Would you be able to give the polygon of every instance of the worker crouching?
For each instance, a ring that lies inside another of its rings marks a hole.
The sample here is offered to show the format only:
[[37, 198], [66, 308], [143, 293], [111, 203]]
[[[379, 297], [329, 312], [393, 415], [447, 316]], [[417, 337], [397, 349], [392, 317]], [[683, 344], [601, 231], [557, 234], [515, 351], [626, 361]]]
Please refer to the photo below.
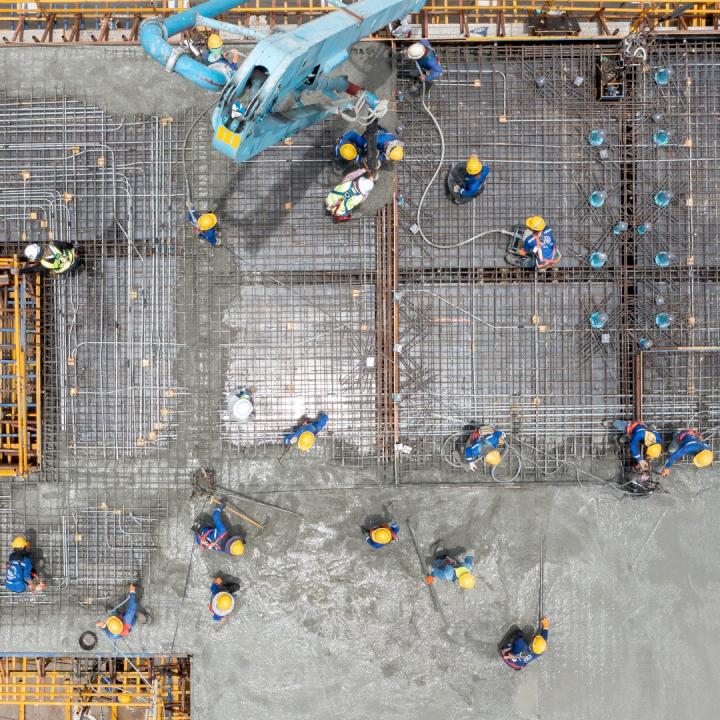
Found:
[[419, 73], [418, 79], [429, 87], [440, 78], [444, 71], [429, 41], [423, 39], [410, 45], [407, 50], [407, 58], [416, 63]]
[[81, 264], [78, 254], [72, 243], [57, 241], [48, 244], [44, 250], [39, 244], [33, 243], [25, 247], [23, 256], [30, 262], [20, 270], [18, 274], [40, 273], [57, 275], [66, 275], [77, 269]]
[[518, 628], [509, 636], [505, 645], [501, 651], [502, 659], [507, 665], [515, 670], [521, 670], [545, 652], [547, 647], [549, 622], [547, 617], [543, 617], [540, 622], [540, 627], [529, 644], [526, 640], [522, 631]]
[[492, 466], [498, 466], [502, 460], [502, 455], [499, 449], [506, 444], [506, 433], [492, 426], [486, 425], [479, 428], [471, 433], [466, 442], [464, 450], [464, 458], [470, 470], [476, 471], [482, 463]]
[[611, 423], [613, 428], [623, 434], [629, 442], [629, 452], [635, 463], [635, 470], [648, 470], [650, 460], [658, 458], [662, 452], [662, 447], [657, 433], [651, 430], [640, 420], [625, 421], [621, 420], [616, 420]]
[[116, 613], [103, 620], [97, 621], [96, 626], [108, 637], [113, 640], [128, 636], [135, 626], [137, 622], [137, 602], [136, 593], [137, 589], [135, 584], [131, 583], [128, 587], [128, 596], [125, 602], [127, 606], [122, 614]]
[[217, 622], [225, 622], [234, 609], [235, 601], [233, 596], [239, 589], [239, 584], [232, 582], [226, 582], [221, 575], [214, 578], [210, 587], [211, 599], [210, 603], [208, 607], [212, 614], [212, 619]]
[[5, 572], [4, 587], [14, 593], [22, 593], [28, 591], [32, 593], [42, 592], [47, 586], [40, 580], [34, 568], [30, 554], [30, 542], [23, 536], [17, 536], [12, 540], [10, 553]]
[[326, 210], [332, 217], [333, 221], [338, 222], [349, 221], [352, 217], [352, 212], [365, 201], [374, 187], [376, 176], [363, 167], [346, 175], [341, 183], [331, 190], [325, 201]]
[[562, 258], [557, 248], [552, 228], [546, 225], [545, 220], [539, 216], [531, 216], [526, 219], [524, 229], [520, 227], [516, 228], [506, 254], [506, 260], [509, 264], [526, 269], [534, 269], [540, 272], [544, 272], [558, 264]]
[[366, 542], [374, 549], [380, 549], [398, 540], [399, 524], [395, 522], [391, 522], [377, 526], [370, 529], [366, 532]]
[[316, 441], [316, 437], [326, 426], [329, 419], [327, 413], [320, 413], [315, 421], [302, 423], [290, 433], [285, 434], [283, 441], [284, 445], [289, 447], [294, 445], [303, 452], [307, 452], [313, 448]]
[[192, 528], [195, 534], [195, 544], [199, 544], [201, 548], [225, 553], [236, 557], [244, 554], [245, 550], [245, 544], [241, 536], [237, 535], [231, 535], [229, 530], [223, 521], [222, 517], [223, 505], [219, 505], [212, 513], [212, 517], [213, 527], [203, 526], [197, 521]]
[[699, 468], [709, 467], [712, 463], [714, 458], [710, 445], [703, 440], [698, 430], [694, 428], [676, 430], [673, 434], [669, 449], [670, 454], [664, 464], [662, 472], [662, 476], [668, 476], [670, 472], [670, 468], [680, 459], [686, 456], [692, 459], [695, 466]]
[[465, 164], [461, 162], [453, 165], [448, 175], [447, 184], [452, 200], [457, 204], [463, 204], [471, 201], [483, 192], [490, 172], [490, 168], [483, 164], [476, 155], [471, 155]]
[[425, 578], [425, 582], [429, 585], [433, 585], [438, 580], [443, 580], [458, 584], [462, 589], [471, 589], [475, 587], [476, 581], [474, 576], [471, 572], [473, 565], [473, 558], [471, 554], [467, 554], [464, 558], [454, 557], [446, 553], [441, 551], [433, 561], [430, 569]]

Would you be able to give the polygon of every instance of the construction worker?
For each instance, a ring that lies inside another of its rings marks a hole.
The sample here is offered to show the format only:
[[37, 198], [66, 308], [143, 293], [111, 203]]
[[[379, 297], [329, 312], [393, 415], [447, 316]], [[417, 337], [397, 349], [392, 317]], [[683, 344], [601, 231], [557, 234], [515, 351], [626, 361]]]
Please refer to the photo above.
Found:
[[531, 216], [526, 219], [524, 232], [515, 234], [505, 259], [511, 264], [528, 269], [535, 269], [541, 273], [560, 263], [561, 255], [557, 249], [552, 228], [548, 227], [544, 219], [539, 216]]
[[231, 535], [222, 518], [222, 512], [225, 505], [219, 504], [212, 513], [212, 517], [213, 527], [204, 526], [197, 520], [193, 526], [192, 529], [195, 534], [195, 544], [201, 545], [201, 548], [222, 552], [234, 556], [240, 556], [244, 554], [245, 550], [245, 544], [241, 536], [237, 535]]
[[398, 542], [399, 524], [395, 521], [376, 526], [366, 531], [366, 541], [373, 549], [379, 549], [384, 547], [392, 542]]
[[363, 167], [346, 175], [341, 183], [334, 188], [326, 197], [326, 209], [331, 215], [335, 222], [349, 221], [352, 217], [352, 211], [365, 201], [374, 187], [376, 175], [370, 173]]
[[425, 578], [425, 582], [429, 585], [434, 584], [436, 580], [444, 580], [456, 583], [463, 589], [471, 589], [475, 587], [476, 580], [471, 572], [473, 565], [473, 557], [469, 554], [465, 556], [462, 560], [458, 557], [452, 557], [443, 551], [440, 551], [436, 556], [428, 573]]
[[23, 536], [17, 536], [12, 540], [10, 553], [6, 568], [4, 585], [7, 590], [18, 594], [27, 591], [32, 593], [41, 592], [47, 587], [39, 578], [33, 567], [29, 552], [30, 542]]
[[437, 58], [428, 40], [423, 39], [410, 45], [407, 50], [407, 57], [417, 64], [420, 73], [419, 77], [420, 81], [426, 83], [427, 88], [431, 86], [433, 82], [440, 78], [444, 71]]
[[544, 653], [547, 647], [549, 623], [548, 617], [544, 616], [540, 621], [540, 627], [532, 639], [531, 643], [528, 644], [522, 632], [518, 627], [508, 638], [506, 645], [502, 648], [501, 655], [506, 664], [516, 670], [521, 670], [534, 660]]
[[486, 425], [479, 428], [471, 433], [466, 442], [464, 450], [464, 456], [470, 470], [476, 471], [479, 465], [483, 462], [491, 466], [498, 466], [502, 460], [502, 456], [498, 448], [503, 446], [506, 441], [506, 433], [492, 426]]
[[[362, 135], [350, 129], [342, 135], [335, 147], [334, 156], [334, 167], [339, 172], [346, 172], [356, 165], [366, 165], [368, 149], [368, 141], [367, 132]], [[397, 162], [404, 158], [404, 144], [392, 133], [379, 126], [376, 133], [376, 141], [378, 152], [378, 159], [380, 164], [388, 161]]]
[[491, 170], [481, 162], [477, 155], [471, 155], [466, 162], [453, 165], [448, 175], [448, 188], [455, 204], [463, 204], [471, 201], [483, 192]]
[[247, 388], [243, 387], [231, 393], [228, 399], [228, 413], [231, 418], [239, 423], [246, 423], [254, 413], [254, 403], [253, 396]]
[[128, 597], [126, 600], [127, 606], [122, 616], [116, 613], [103, 620], [96, 621], [96, 626], [107, 636], [112, 640], [128, 636], [134, 627], [137, 621], [137, 611], [136, 584], [130, 583], [128, 587]]
[[18, 274], [39, 273], [51, 273], [55, 275], [62, 275], [67, 274], [78, 268], [81, 263], [73, 244], [60, 241], [55, 241], [48, 244], [44, 251], [38, 243], [32, 243], [25, 247], [23, 255], [31, 262], [20, 270]]
[[662, 452], [662, 447], [657, 433], [648, 429], [648, 427], [640, 420], [625, 421], [621, 420], [616, 420], [612, 422], [612, 427], [628, 437], [630, 454], [636, 463], [635, 470], [646, 470], [649, 466], [647, 460], [658, 458]]
[[235, 602], [233, 596], [239, 589], [239, 584], [232, 582], [225, 582], [222, 576], [216, 576], [210, 586], [211, 600], [208, 607], [212, 614], [213, 620], [217, 622], [225, 622], [233, 611]]
[[215, 214], [211, 212], [207, 212], [202, 214], [198, 213], [193, 204], [187, 200], [186, 205], [188, 209], [188, 220], [193, 226], [194, 232], [200, 240], [207, 242], [210, 246], [217, 247], [221, 245], [220, 237], [220, 229], [218, 225], [218, 220]]
[[388, 131], [383, 128], [379, 127], [376, 136], [376, 140], [378, 151], [379, 162], [382, 164], [388, 161], [397, 162], [404, 160], [404, 143], [398, 139], [396, 135]]
[[302, 424], [290, 433], [286, 434], [283, 441], [286, 446], [297, 445], [298, 449], [304, 452], [308, 452], [314, 446], [317, 434], [323, 430], [327, 424], [328, 420], [328, 415], [324, 413], [320, 413], [315, 421]]
[[203, 55], [203, 59], [206, 65], [215, 67], [222, 70], [228, 78], [238, 68], [240, 57], [238, 52], [234, 50], [225, 51], [223, 40], [219, 34], [215, 33], [211, 33], [208, 37], [207, 44], [207, 49]]
[[698, 430], [693, 428], [674, 431], [669, 448], [669, 456], [665, 462], [662, 471], [662, 475], [667, 477], [673, 464], [682, 457], [687, 456], [692, 458], [694, 465], [699, 468], [709, 467], [712, 463], [714, 458], [710, 445], [704, 442]]

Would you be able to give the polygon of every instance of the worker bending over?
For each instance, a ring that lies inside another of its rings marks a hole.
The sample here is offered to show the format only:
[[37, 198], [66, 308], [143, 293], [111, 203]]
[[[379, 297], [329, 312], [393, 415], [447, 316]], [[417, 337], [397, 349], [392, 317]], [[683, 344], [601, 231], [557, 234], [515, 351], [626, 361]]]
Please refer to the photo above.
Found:
[[220, 229], [218, 225], [218, 220], [215, 214], [211, 212], [207, 212], [202, 214], [198, 213], [193, 204], [189, 200], [185, 203], [188, 209], [188, 220], [193, 226], [194, 232], [200, 240], [207, 242], [211, 246], [216, 247], [221, 245], [220, 236]]
[[11, 551], [6, 567], [4, 585], [7, 590], [16, 593], [22, 593], [28, 591], [32, 593], [41, 592], [47, 587], [39, 578], [33, 567], [29, 552], [30, 544], [24, 536], [17, 536], [12, 540]]
[[430, 87], [432, 83], [440, 78], [444, 71], [438, 60], [436, 53], [433, 50], [428, 40], [422, 39], [410, 45], [407, 50], [407, 57], [418, 65], [419, 73], [419, 77], [420, 81], [426, 83], [426, 87]]
[[393, 542], [398, 542], [399, 524], [393, 521], [389, 523], [380, 525], [369, 529], [366, 533], [366, 541], [373, 549], [380, 549]]
[[678, 430], [673, 433], [669, 449], [670, 454], [663, 467], [662, 476], [668, 476], [671, 468], [674, 463], [682, 457], [687, 456], [692, 459], [695, 466], [699, 468], [709, 467], [713, 461], [713, 453], [709, 444], [704, 442], [698, 430], [694, 428]]
[[334, 188], [327, 196], [325, 201], [326, 209], [330, 214], [335, 222], [349, 221], [352, 217], [352, 212], [365, 201], [374, 187], [377, 176], [370, 173], [363, 167], [346, 175], [341, 183]]
[[235, 602], [233, 596], [239, 589], [239, 584], [232, 582], [225, 582], [221, 576], [216, 576], [210, 587], [211, 599], [208, 607], [212, 614], [213, 620], [217, 622], [225, 622], [233, 611]]
[[506, 433], [492, 426], [486, 425], [479, 428], [471, 433], [466, 442], [464, 450], [464, 456], [470, 470], [476, 471], [480, 463], [484, 462], [492, 466], [496, 466], [500, 464], [502, 456], [498, 448], [504, 446], [506, 441]]
[[637, 470], [645, 470], [649, 467], [647, 459], [654, 459], [659, 457], [662, 452], [662, 447], [659, 441], [658, 435], [654, 432], [648, 429], [646, 425], [640, 420], [625, 421], [621, 420], [616, 420], [612, 422], [612, 427], [627, 436], [629, 443], [629, 448], [630, 454], [635, 461]]
[[104, 634], [113, 640], [128, 636], [134, 627], [137, 621], [137, 610], [136, 585], [132, 583], [128, 586], [129, 594], [126, 600], [127, 606], [121, 617], [119, 614], [114, 614], [103, 620], [97, 621], [96, 626], [103, 631]]
[[311, 422], [303, 423], [290, 433], [285, 434], [283, 441], [286, 446], [296, 445], [298, 449], [304, 452], [308, 452], [315, 444], [317, 434], [321, 432], [327, 424], [329, 418], [326, 413], [320, 413], [315, 421]]
[[241, 536], [237, 535], [230, 536], [230, 532], [224, 523], [222, 517], [222, 512], [225, 505], [218, 505], [212, 514], [213, 527], [202, 526], [197, 520], [192, 529], [195, 534], [195, 544], [200, 545], [204, 549], [208, 549], [226, 553], [233, 556], [240, 556], [244, 554], [245, 550], [245, 544]]
[[456, 204], [463, 204], [471, 201], [483, 192], [490, 172], [489, 167], [483, 165], [477, 155], [471, 155], [465, 164], [461, 162], [453, 165], [448, 175], [447, 183], [449, 191], [453, 200]]
[[207, 49], [203, 54], [203, 59], [206, 65], [213, 67], [220, 70], [229, 78], [238, 68], [240, 59], [240, 55], [236, 50], [225, 51], [224, 43], [220, 35], [216, 33], [211, 33], [208, 38], [207, 43]]
[[507, 643], [501, 652], [504, 662], [515, 670], [521, 670], [545, 652], [547, 646], [549, 623], [548, 619], [545, 615], [540, 622], [540, 627], [529, 645], [528, 644], [522, 632], [519, 628], [509, 636]]
[[539, 216], [532, 216], [526, 219], [525, 228], [521, 235], [514, 238], [505, 259], [511, 264], [528, 269], [535, 269], [539, 272], [543, 272], [558, 264], [562, 258], [557, 248], [552, 228], [548, 227], [544, 219]]
[[25, 247], [23, 255], [31, 262], [20, 270], [18, 274], [39, 273], [51, 273], [55, 275], [62, 275], [67, 274], [78, 268], [81, 263], [73, 244], [61, 241], [55, 241], [48, 244], [44, 251], [38, 243], [32, 243]]
[[473, 558], [471, 554], [466, 555], [463, 559], [456, 557], [452, 557], [446, 553], [441, 551], [433, 561], [429, 572], [425, 578], [425, 582], [429, 585], [433, 585], [437, 579], [457, 583], [462, 589], [471, 589], [475, 587], [476, 580], [471, 572], [473, 565]]
[[[353, 130], [348, 130], [341, 137], [335, 147], [334, 154], [334, 161], [335, 169], [339, 172], [347, 172], [354, 166], [365, 166], [367, 161], [368, 149], [367, 131], [362, 135]], [[378, 160], [381, 165], [387, 161], [398, 162], [404, 158], [404, 144], [392, 133], [379, 126], [376, 133], [376, 143], [378, 151]]]

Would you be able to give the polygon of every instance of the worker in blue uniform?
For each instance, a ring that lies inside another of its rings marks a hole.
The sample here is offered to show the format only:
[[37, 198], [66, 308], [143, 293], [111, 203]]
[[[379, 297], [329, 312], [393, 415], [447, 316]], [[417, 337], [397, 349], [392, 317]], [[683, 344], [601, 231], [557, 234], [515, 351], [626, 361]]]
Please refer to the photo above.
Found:
[[203, 241], [214, 247], [222, 245], [220, 238], [220, 230], [217, 217], [214, 213], [208, 212], [201, 214], [197, 211], [192, 203], [189, 200], [185, 202], [188, 209], [188, 220], [193, 225], [194, 233]]
[[222, 576], [218, 576], [213, 579], [210, 589], [211, 598], [210, 599], [209, 610], [211, 611], [213, 621], [220, 622], [225, 622], [235, 606], [233, 595], [239, 590], [240, 586], [238, 583], [226, 581]]
[[470, 469], [475, 471], [482, 462], [492, 466], [500, 464], [502, 456], [498, 448], [503, 446], [506, 441], [506, 433], [492, 426], [482, 426], [470, 434], [465, 444], [464, 453], [464, 458]]
[[441, 550], [436, 556], [425, 578], [425, 582], [429, 585], [433, 585], [438, 580], [443, 580], [458, 584], [462, 589], [471, 589], [475, 587], [476, 581], [474, 576], [471, 572], [473, 565], [473, 556], [469, 553], [463, 558], [457, 557], [453, 557]]
[[137, 602], [136, 593], [137, 589], [135, 584], [131, 583], [128, 588], [129, 592], [126, 601], [126, 607], [122, 615], [115, 613], [104, 620], [97, 621], [96, 625], [109, 639], [114, 640], [128, 636], [136, 624], [137, 620]]
[[[353, 130], [348, 130], [339, 139], [334, 150], [334, 169], [338, 172], [346, 173], [354, 166], [364, 166], [367, 160], [368, 148], [368, 142], [367, 133], [361, 135]], [[389, 161], [397, 162], [404, 158], [404, 145], [394, 134], [379, 126], [376, 133], [376, 141], [378, 152], [378, 157], [380, 164]]]
[[433, 82], [440, 78], [444, 71], [438, 60], [437, 56], [430, 44], [428, 40], [423, 39], [410, 45], [407, 50], [407, 57], [412, 61], [416, 62], [420, 70], [420, 80], [425, 83], [427, 87], [431, 86]]
[[657, 432], [650, 430], [642, 420], [622, 421], [624, 420], [616, 420], [612, 422], [612, 427], [622, 433], [628, 438], [630, 454], [635, 461], [637, 470], [645, 470], [649, 468], [647, 459], [654, 459], [659, 457], [662, 452], [662, 447]]
[[228, 79], [233, 72], [238, 69], [240, 56], [236, 51], [231, 51], [226, 53], [223, 40], [220, 35], [216, 33], [211, 33], [208, 38], [206, 51], [203, 54], [203, 60], [206, 65], [222, 70]]
[[526, 219], [524, 232], [520, 227], [513, 238], [506, 254], [506, 261], [513, 265], [528, 269], [535, 269], [540, 272], [546, 271], [559, 263], [562, 257], [557, 248], [553, 232], [541, 216], [532, 216]]
[[506, 645], [501, 649], [501, 656], [506, 664], [516, 670], [521, 670], [531, 662], [535, 660], [546, 651], [548, 638], [549, 620], [545, 615], [540, 622], [540, 627], [529, 645], [522, 632], [518, 627], [508, 638]]
[[393, 542], [398, 542], [399, 524], [393, 521], [391, 522], [382, 524], [369, 529], [366, 533], [366, 541], [373, 549], [380, 549]]
[[46, 588], [46, 584], [39, 579], [35, 570], [29, 553], [30, 543], [24, 536], [17, 536], [12, 540], [10, 553], [5, 572], [4, 587], [8, 590], [15, 593], [22, 593], [28, 591], [32, 593], [40, 592]]
[[296, 428], [292, 432], [285, 434], [283, 441], [285, 446], [297, 445], [298, 449], [304, 452], [308, 452], [314, 446], [317, 434], [321, 432], [326, 426], [329, 419], [327, 413], [320, 413], [315, 421], [303, 423]]
[[478, 196], [484, 191], [487, 180], [491, 170], [481, 162], [477, 155], [471, 155], [466, 162], [455, 163], [451, 168], [448, 174], [447, 181], [448, 190], [455, 204], [463, 204], [469, 202]]
[[212, 517], [213, 526], [208, 527], [197, 521], [193, 525], [192, 529], [195, 534], [195, 544], [200, 545], [204, 549], [208, 549], [226, 553], [233, 556], [240, 556], [244, 554], [245, 550], [245, 544], [242, 538], [238, 535], [231, 535], [229, 530], [223, 521], [222, 516], [224, 505], [219, 504], [213, 512]]
[[669, 449], [670, 454], [664, 464], [662, 472], [662, 476], [668, 476], [672, 465], [680, 459], [685, 456], [692, 458], [694, 465], [699, 468], [709, 467], [712, 463], [714, 458], [711, 447], [702, 438], [698, 430], [693, 428], [674, 431]]

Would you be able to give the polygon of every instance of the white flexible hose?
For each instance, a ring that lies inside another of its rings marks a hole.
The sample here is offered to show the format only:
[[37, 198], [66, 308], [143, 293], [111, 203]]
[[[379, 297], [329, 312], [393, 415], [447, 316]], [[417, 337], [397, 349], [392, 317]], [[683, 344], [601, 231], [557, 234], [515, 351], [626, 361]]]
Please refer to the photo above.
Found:
[[421, 211], [427, 195], [430, 189], [435, 182], [444, 164], [446, 147], [444, 135], [441, 127], [437, 119], [429, 109], [426, 103], [426, 86], [423, 82], [422, 104], [425, 111], [431, 119], [437, 130], [441, 144], [441, 156], [437, 167], [430, 181], [424, 191], [417, 206], [416, 219], [415, 223], [419, 233], [425, 243], [433, 248], [442, 249], [452, 249], [460, 247], [473, 242], [478, 239], [487, 235], [499, 233], [512, 237], [513, 233], [506, 230], [496, 229], [484, 231], [459, 242], [445, 245], [434, 242], [427, 237], [422, 229], [421, 220]]

